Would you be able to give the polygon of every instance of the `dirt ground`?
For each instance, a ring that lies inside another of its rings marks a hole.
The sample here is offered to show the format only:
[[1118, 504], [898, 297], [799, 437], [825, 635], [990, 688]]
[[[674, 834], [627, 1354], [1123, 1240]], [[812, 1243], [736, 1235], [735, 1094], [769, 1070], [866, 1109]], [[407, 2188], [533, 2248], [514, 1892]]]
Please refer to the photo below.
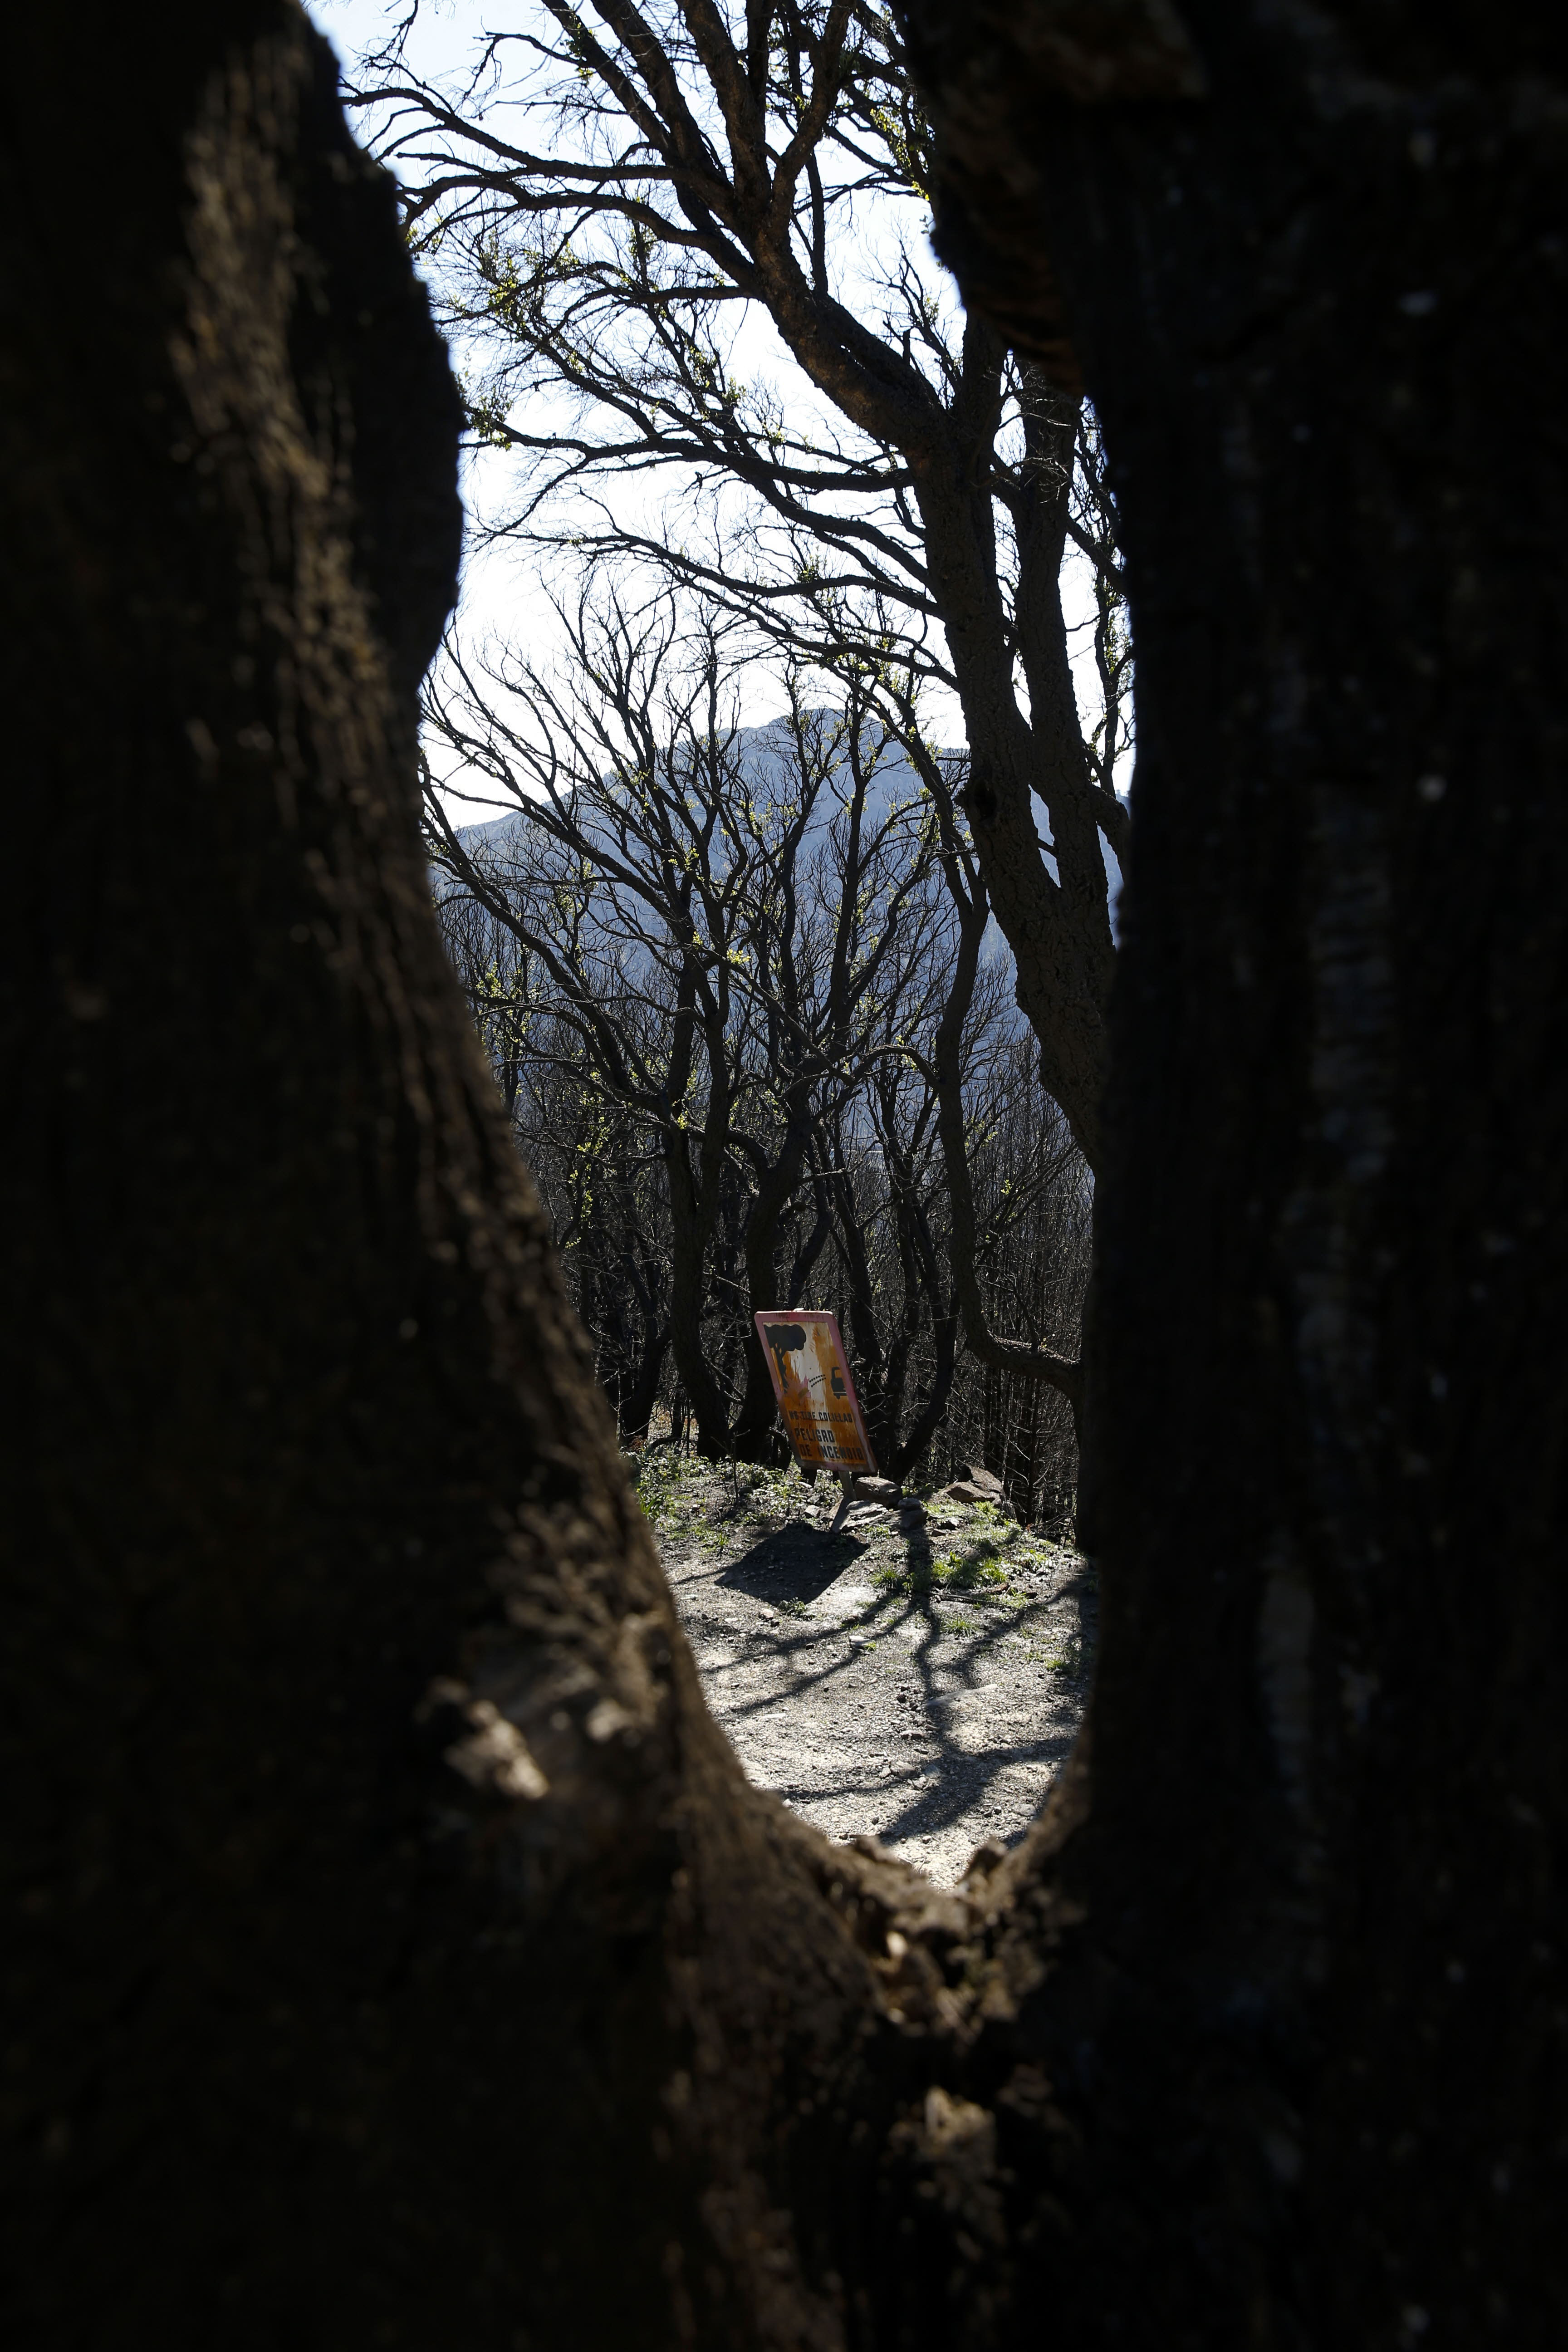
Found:
[[826, 1476], [810, 1487], [798, 1473], [711, 1466], [657, 1450], [644, 1461], [639, 1487], [712, 1708], [749, 1775], [838, 1841], [868, 1834], [943, 1885], [954, 1885], [983, 1842], [1015, 1843], [1027, 1826], [1073, 1742], [1087, 1694], [1094, 1645], [1094, 1574], [1072, 1549], [1021, 1528], [993, 1506], [929, 1499], [926, 1524], [906, 1532], [889, 1509], [858, 1504], [838, 1536], [826, 1532], [841, 1494]]

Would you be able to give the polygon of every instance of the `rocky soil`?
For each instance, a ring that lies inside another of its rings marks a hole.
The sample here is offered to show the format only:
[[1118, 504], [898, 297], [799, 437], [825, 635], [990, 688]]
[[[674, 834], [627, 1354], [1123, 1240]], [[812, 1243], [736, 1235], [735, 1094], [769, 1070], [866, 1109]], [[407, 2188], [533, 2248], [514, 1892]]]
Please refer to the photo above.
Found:
[[829, 1533], [841, 1492], [826, 1475], [812, 1488], [798, 1473], [715, 1467], [658, 1450], [644, 1460], [639, 1487], [712, 1708], [749, 1775], [838, 1841], [868, 1834], [943, 1885], [955, 1884], [983, 1843], [1015, 1843], [1033, 1818], [1074, 1739], [1087, 1694], [1096, 1626], [1094, 1573], [1072, 1549], [1021, 1528], [989, 1499], [961, 1500], [951, 1487], [902, 1514], [875, 1502], [857, 1502], [838, 1534]]

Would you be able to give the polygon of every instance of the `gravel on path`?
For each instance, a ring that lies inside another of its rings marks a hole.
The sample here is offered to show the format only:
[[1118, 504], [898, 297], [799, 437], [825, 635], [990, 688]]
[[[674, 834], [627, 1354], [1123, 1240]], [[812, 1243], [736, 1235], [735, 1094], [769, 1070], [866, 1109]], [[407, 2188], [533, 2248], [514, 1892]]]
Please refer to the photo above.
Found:
[[1036, 1815], [1075, 1738], [1088, 1691], [1096, 1629], [1094, 1572], [1071, 1548], [1023, 1528], [994, 1506], [930, 1498], [924, 1523], [907, 1529], [889, 1508], [858, 1503], [837, 1537], [826, 1532], [841, 1496], [830, 1479], [810, 1487], [798, 1472], [705, 1465], [658, 1451], [644, 1458], [638, 1486], [711, 1707], [748, 1774], [837, 1841], [867, 1834], [942, 1885], [955, 1885], [983, 1843], [1013, 1844]]

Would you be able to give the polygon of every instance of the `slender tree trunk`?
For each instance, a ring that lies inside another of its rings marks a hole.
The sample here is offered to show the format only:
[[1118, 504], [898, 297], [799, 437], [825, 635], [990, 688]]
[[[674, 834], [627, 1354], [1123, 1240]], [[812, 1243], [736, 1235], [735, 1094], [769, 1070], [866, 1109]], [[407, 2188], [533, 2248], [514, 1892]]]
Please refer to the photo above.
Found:
[[832, 1231], [830, 1181], [814, 1170], [814, 1190], [816, 1205], [813, 1224], [803, 1239], [794, 1257], [784, 1305], [793, 1307], [803, 1304], [807, 1284]]
[[669, 1351], [669, 1329], [668, 1322], [645, 1332], [644, 1346], [635, 1376], [629, 1384], [620, 1410], [620, 1426], [623, 1436], [640, 1444], [646, 1442], [666, 1359]]
[[622, 1440], [644, 1441], [669, 1345], [669, 1328], [625, 1250], [608, 1262], [591, 1265], [580, 1294], [591, 1330], [601, 1336], [596, 1354], [596, 1375], [616, 1419]]
[[961, 1311], [969, 1351], [985, 1366], [1052, 1385], [1068, 1399], [1081, 1446], [1082, 1362], [1056, 1358], [1049, 1350], [991, 1333], [977, 1265], [978, 1232], [969, 1163], [967, 1124], [963, 1086], [963, 1035], [972, 1000], [987, 920], [986, 900], [978, 891], [971, 900], [955, 898], [959, 918], [959, 938], [952, 981], [932, 1042], [931, 1071], [937, 1099], [938, 1125], [948, 1186], [951, 1229], [950, 1251], [955, 1303]]
[[858, 1366], [858, 1384], [867, 1428], [879, 1465], [886, 1467], [890, 1438], [886, 1407], [885, 1362], [877, 1325], [874, 1286], [852, 1176], [847, 1169], [841, 1139], [834, 1138], [835, 1175], [831, 1181], [837, 1205], [836, 1241], [842, 1274], [847, 1286], [850, 1339]]
[[[798, 1184], [805, 1160], [810, 1130], [799, 1114], [789, 1121], [777, 1161], [758, 1184], [746, 1223], [743, 1249], [750, 1307], [753, 1313], [781, 1304], [777, 1253], [779, 1223]], [[742, 1343], [746, 1379], [732, 1438], [741, 1460], [769, 1461], [774, 1452], [777, 1409], [767, 1365], [750, 1317]]]
[[719, 1458], [727, 1444], [731, 1415], [703, 1348], [700, 1326], [709, 1277], [708, 1255], [717, 1217], [716, 1187], [710, 1177], [699, 1190], [691, 1171], [688, 1137], [679, 1130], [665, 1133], [664, 1152], [671, 1217], [670, 1342], [680, 1379], [697, 1420], [699, 1451], [707, 1457]]
[[[1043, 1081], [1062, 1109], [1091, 1169], [1098, 1164], [1105, 1064], [1104, 1007], [1114, 963], [1103, 864], [1088, 798], [1089, 785], [1071, 683], [1031, 720], [1018, 708], [1014, 681], [1014, 650], [998, 589], [989, 496], [944, 479], [921, 485], [921, 506], [930, 566], [942, 583], [942, 607], [963, 714], [971, 764], [964, 804], [993, 909], [1015, 958], [1017, 1001], [1039, 1040]], [[1056, 878], [1042, 858], [1037, 793], [1046, 801], [1058, 845]]]
[[932, 1319], [933, 1360], [930, 1382], [905, 1438], [890, 1454], [886, 1474], [900, 1481], [919, 1463], [944, 1419], [955, 1370], [959, 1318], [956, 1303], [944, 1296], [941, 1264], [925, 1204], [911, 1197], [909, 1211], [912, 1246], [920, 1286], [927, 1301]]
[[639, 1234], [645, 1264], [639, 1265], [631, 1247], [622, 1256], [624, 1277], [637, 1307], [638, 1343], [635, 1351], [627, 1345], [628, 1364], [616, 1402], [618, 1426], [623, 1438], [645, 1444], [670, 1343], [670, 1320], [663, 1304], [664, 1271], [654, 1262], [657, 1246]]
[[1524, 19], [1380, 16], [1373, 31], [1215, 0], [1189, 11], [1209, 76], [1200, 105], [1139, 100], [1175, 20], [1120, 10], [1084, 89], [1138, 66], [1126, 103], [1070, 105], [1038, 86], [1075, 60], [1058, 10], [926, 23], [971, 268], [1051, 339], [1043, 229], [1121, 464], [1142, 667], [1142, 763], [1109, 1121], [1096, 1349], [1105, 1630], [1089, 1736], [1023, 1848], [950, 1896], [870, 1853], [833, 1847], [744, 1780], [709, 1715], [430, 911], [414, 816], [413, 685], [453, 583], [455, 404], [384, 190], [346, 142], [320, 48], [291, 10], [172, 6], [147, 16], [91, 7], [72, 20], [72, 128], [102, 176], [58, 173], [59, 32], [35, 11], [13, 41], [16, 184], [50, 191], [10, 243], [3, 336], [6, 678], [21, 894], [1, 947], [11, 1090], [4, 1745], [8, 1811], [5, 2230], [10, 2340], [108, 2352], [130, 2343], [662, 2347], [1554, 2347], [1565, 2334], [1563, 1442], [1567, 1385], [1563, 567], [1559, 49]]

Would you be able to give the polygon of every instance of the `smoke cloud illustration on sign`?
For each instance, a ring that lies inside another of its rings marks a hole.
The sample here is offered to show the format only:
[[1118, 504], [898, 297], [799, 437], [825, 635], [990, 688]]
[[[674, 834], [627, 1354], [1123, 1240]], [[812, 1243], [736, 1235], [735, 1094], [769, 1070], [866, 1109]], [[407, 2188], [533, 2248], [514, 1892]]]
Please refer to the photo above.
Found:
[[758, 1311], [755, 1318], [786, 1434], [802, 1467], [825, 1467], [843, 1476], [877, 1471], [836, 1315], [828, 1311]]

